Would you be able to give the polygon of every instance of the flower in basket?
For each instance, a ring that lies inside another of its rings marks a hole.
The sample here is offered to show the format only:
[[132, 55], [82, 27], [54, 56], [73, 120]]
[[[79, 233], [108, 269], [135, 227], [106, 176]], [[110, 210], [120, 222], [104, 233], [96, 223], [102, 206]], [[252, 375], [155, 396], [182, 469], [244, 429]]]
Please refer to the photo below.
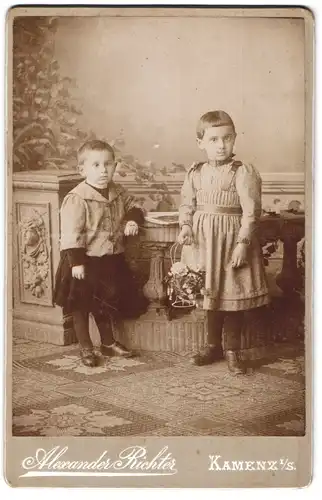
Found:
[[179, 262], [173, 264], [169, 272], [165, 278], [165, 282], [167, 285], [167, 294], [173, 307], [198, 307], [198, 300], [203, 294], [205, 278], [205, 272], [200, 270], [194, 271], [184, 264]]
[[181, 262], [175, 262], [171, 267], [170, 271], [173, 275], [180, 274], [184, 275], [188, 273], [189, 271], [188, 267], [184, 264]]

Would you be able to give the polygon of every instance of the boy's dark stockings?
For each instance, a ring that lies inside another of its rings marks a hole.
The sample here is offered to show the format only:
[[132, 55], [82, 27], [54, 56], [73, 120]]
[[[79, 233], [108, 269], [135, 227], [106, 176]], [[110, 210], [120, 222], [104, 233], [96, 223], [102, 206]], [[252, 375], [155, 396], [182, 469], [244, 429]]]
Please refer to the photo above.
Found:
[[[89, 313], [82, 311], [75, 311], [72, 313], [73, 319], [73, 324], [77, 339], [80, 345], [84, 349], [93, 349], [93, 344], [89, 332]], [[105, 345], [110, 345], [114, 342], [112, 326], [110, 321], [106, 319], [104, 321], [101, 317], [93, 315], [100, 334], [101, 339], [101, 343]]]
[[111, 346], [115, 341], [114, 336], [113, 338], [112, 318], [107, 318], [103, 319], [102, 317], [94, 315], [94, 318], [100, 334], [101, 344], [107, 346]]

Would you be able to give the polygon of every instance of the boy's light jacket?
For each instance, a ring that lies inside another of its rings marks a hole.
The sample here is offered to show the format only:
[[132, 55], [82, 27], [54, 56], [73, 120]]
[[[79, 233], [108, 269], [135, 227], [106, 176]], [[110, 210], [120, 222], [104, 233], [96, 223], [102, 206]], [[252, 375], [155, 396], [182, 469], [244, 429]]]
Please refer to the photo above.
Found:
[[84, 181], [83, 181], [68, 193], [64, 199], [61, 208], [61, 230], [60, 249], [63, 250], [79, 248], [84, 248], [87, 255], [100, 257], [106, 254], [115, 254], [124, 252], [124, 246], [123, 242], [126, 213], [130, 210], [135, 207], [142, 209], [134, 197], [129, 194], [121, 185], [113, 182], [109, 185], [109, 198], [108, 200]]

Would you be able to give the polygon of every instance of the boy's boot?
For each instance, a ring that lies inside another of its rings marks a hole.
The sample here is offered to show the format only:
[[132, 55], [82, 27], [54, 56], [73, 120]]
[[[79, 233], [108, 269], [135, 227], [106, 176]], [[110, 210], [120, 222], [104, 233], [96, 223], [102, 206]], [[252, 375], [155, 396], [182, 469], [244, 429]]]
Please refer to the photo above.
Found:
[[107, 357], [118, 356], [124, 357], [128, 358], [133, 356], [133, 353], [120, 343], [116, 341], [113, 342], [113, 343], [109, 345], [101, 344], [101, 351], [102, 355]]
[[93, 350], [93, 348], [84, 347], [80, 347], [80, 356], [83, 364], [88, 367], [93, 367], [97, 366], [98, 362], [98, 359]]
[[101, 354], [105, 357], [120, 356], [129, 358], [134, 354], [129, 350], [119, 342], [114, 339], [113, 330], [114, 321], [113, 318], [108, 318], [103, 320], [99, 318], [95, 318], [99, 331], [101, 339], [101, 348], [100, 346]]
[[77, 339], [80, 345], [80, 357], [83, 364], [88, 367], [93, 367], [98, 364], [98, 360], [93, 349], [93, 345], [89, 333], [89, 315], [87, 312], [79, 311], [72, 312], [73, 324]]

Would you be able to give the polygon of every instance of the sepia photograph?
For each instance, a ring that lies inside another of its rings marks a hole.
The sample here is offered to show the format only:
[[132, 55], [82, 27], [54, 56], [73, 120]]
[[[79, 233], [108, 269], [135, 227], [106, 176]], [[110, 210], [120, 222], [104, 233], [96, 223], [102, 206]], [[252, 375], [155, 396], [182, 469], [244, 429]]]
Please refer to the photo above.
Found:
[[[19, 448], [19, 438], [92, 438], [124, 438], [120, 449], [149, 438], [275, 437], [280, 444], [283, 437], [306, 439], [311, 427], [308, 398], [310, 339], [309, 323], [311, 286], [306, 271], [310, 257], [311, 173], [310, 43], [312, 14], [303, 8], [269, 10], [198, 8], [175, 9], [167, 8], [70, 9], [13, 7], [8, 24], [8, 150], [9, 230], [11, 237], [9, 274], [11, 323], [8, 331], [10, 420], [9, 432]], [[281, 469], [295, 471], [295, 463], [286, 457]], [[55, 448], [39, 444], [44, 453]]]

